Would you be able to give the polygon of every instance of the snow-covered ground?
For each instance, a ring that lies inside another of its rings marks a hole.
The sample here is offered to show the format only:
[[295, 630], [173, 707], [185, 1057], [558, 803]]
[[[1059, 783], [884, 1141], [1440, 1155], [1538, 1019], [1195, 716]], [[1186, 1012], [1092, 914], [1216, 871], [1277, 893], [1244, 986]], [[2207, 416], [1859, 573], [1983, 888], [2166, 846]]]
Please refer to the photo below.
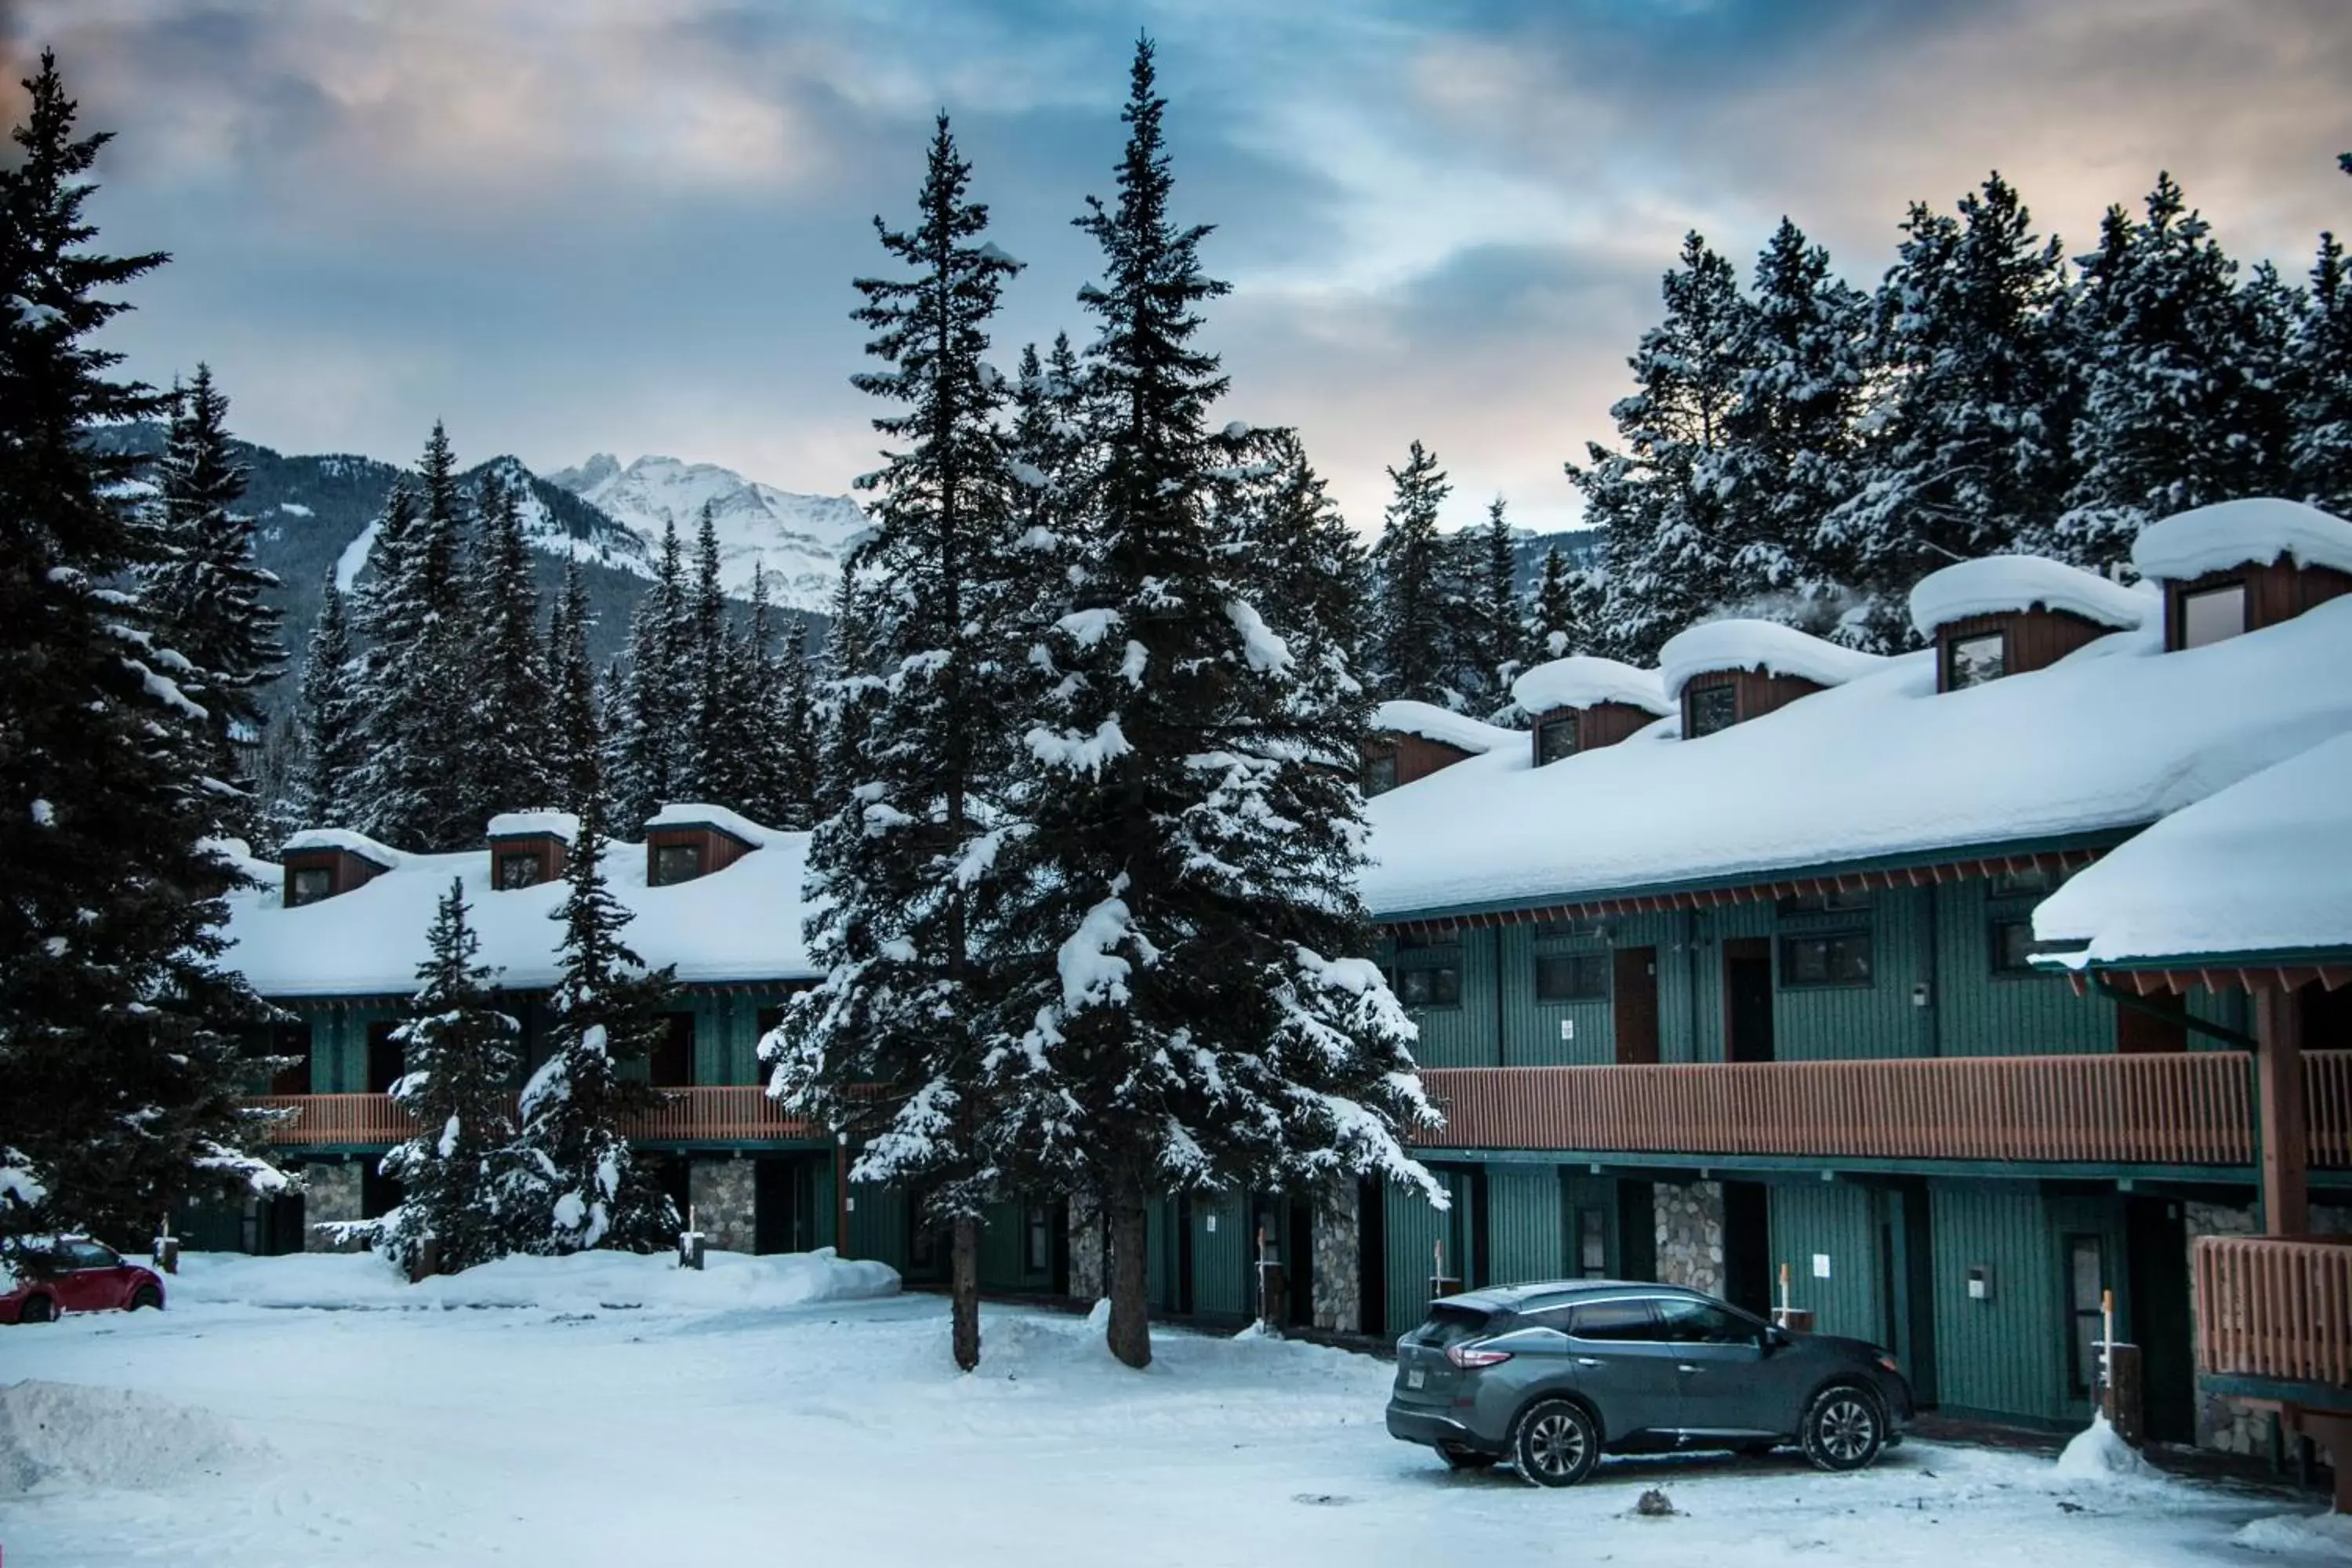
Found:
[[[921, 1296], [752, 1307], [742, 1259], [734, 1284], [587, 1291], [644, 1306], [582, 1305], [575, 1291], [533, 1307], [383, 1310], [358, 1259], [195, 1260], [167, 1313], [89, 1317], [1, 1332], [0, 1402], [0, 1549], [9, 1568], [127, 1562], [204, 1565], [793, 1563], [1349, 1564], [1352, 1568], [1565, 1564], [2066, 1564], [2071, 1568], [2326, 1563], [2344, 1538], [2278, 1522], [2279, 1500], [2086, 1466], [2081, 1479], [2031, 1454], [1911, 1443], [1858, 1477], [1823, 1477], [1791, 1458], [1735, 1463], [1712, 1457], [1612, 1461], [1580, 1489], [1538, 1492], [1507, 1474], [1461, 1478], [1381, 1430], [1389, 1368], [1370, 1359], [1300, 1344], [1160, 1331], [1149, 1373], [1118, 1368], [1082, 1321], [1010, 1310], [986, 1312], [984, 1370], [961, 1379], [948, 1367], [945, 1304]], [[1668, 1492], [1674, 1517], [1636, 1518], [1633, 1501], [1650, 1486]], [[272, 1308], [212, 1299], [233, 1294], [321, 1304]], [[525, 1268], [495, 1294], [521, 1299]]]

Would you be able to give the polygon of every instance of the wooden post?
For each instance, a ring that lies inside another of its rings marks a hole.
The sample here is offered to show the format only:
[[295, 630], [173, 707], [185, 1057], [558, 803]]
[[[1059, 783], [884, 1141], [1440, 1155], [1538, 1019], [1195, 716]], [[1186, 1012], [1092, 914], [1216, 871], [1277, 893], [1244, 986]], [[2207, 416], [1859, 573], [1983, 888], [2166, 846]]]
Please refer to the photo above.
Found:
[[853, 1256], [848, 1247], [847, 1218], [849, 1213], [848, 1172], [845, 1140], [837, 1138], [834, 1152], [836, 1222], [835, 1250], [837, 1257], [846, 1258]]
[[2296, 994], [2273, 984], [2254, 992], [2257, 1084], [2260, 1106], [2263, 1215], [2264, 1234], [2274, 1237], [2301, 1236], [2308, 1233], [2308, 1151], [2301, 1045], [2301, 1007]]
[[2110, 1343], [2105, 1347], [2106, 1371], [2102, 1396], [2102, 1408], [2113, 1431], [2136, 1448], [2145, 1442], [2144, 1383], [2140, 1347], [2128, 1343]]

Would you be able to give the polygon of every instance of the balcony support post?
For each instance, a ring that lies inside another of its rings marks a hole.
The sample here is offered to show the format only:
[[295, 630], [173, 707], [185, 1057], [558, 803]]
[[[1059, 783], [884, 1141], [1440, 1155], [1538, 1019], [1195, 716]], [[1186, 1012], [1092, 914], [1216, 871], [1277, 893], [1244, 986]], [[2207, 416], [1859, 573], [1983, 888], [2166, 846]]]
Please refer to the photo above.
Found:
[[2264, 1234], [2274, 1237], [2300, 1236], [2308, 1232], [2308, 1144], [2301, 1044], [2301, 1007], [2295, 993], [2270, 985], [2253, 993], [2257, 1040], [2256, 1068], [2260, 1117], [2263, 1218]]

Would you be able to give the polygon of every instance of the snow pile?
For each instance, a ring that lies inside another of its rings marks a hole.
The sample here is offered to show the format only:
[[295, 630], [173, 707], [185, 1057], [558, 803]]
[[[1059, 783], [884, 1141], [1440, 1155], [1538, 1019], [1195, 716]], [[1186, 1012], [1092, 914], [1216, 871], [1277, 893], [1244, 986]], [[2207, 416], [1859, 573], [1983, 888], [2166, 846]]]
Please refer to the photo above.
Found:
[[396, 868], [417, 858], [392, 847], [353, 830], [331, 827], [314, 827], [296, 832], [286, 839], [282, 847], [284, 853], [314, 850], [336, 850], [353, 854], [388, 869]]
[[1660, 654], [1664, 695], [1669, 701], [1678, 701], [1684, 687], [1697, 676], [1718, 672], [1760, 670], [1770, 675], [1801, 679], [1823, 687], [1835, 687], [1874, 672], [1888, 663], [1885, 658], [1836, 645], [1779, 623], [1754, 619], [1728, 619], [1695, 626], [1667, 641]]
[[2352, 1562], [2352, 1516], [2330, 1512], [2316, 1514], [2286, 1514], [2265, 1517], [2247, 1523], [2231, 1538], [2233, 1544], [2252, 1551], [2303, 1556], [2326, 1561]]
[[553, 810], [499, 813], [491, 818], [487, 828], [487, 837], [493, 838], [532, 836], [553, 836], [568, 846], [577, 841], [579, 823], [576, 814]]
[[231, 1254], [184, 1254], [173, 1301], [279, 1308], [380, 1309], [511, 1308], [579, 1311], [640, 1307], [701, 1310], [778, 1309], [896, 1295], [901, 1284], [897, 1270], [878, 1261], [841, 1259], [831, 1247], [803, 1254], [754, 1255], [712, 1250], [700, 1271], [679, 1268], [672, 1256], [596, 1251], [557, 1257], [510, 1256], [454, 1275], [429, 1278], [412, 1285], [385, 1258], [374, 1253], [296, 1254], [267, 1258]]
[[764, 847], [773, 838], [785, 837], [721, 805], [706, 803], [672, 803], [664, 805], [645, 825], [646, 828], [715, 827], [750, 845]]
[[2034, 910], [2035, 934], [2042, 942], [2081, 943], [2084, 951], [2065, 958], [2066, 964], [2222, 955], [2290, 954], [2352, 945], [2352, 732], [2305, 751], [2168, 816], [2068, 881]]
[[2144, 577], [2180, 582], [2245, 564], [2272, 564], [2284, 557], [2304, 567], [2325, 567], [2352, 574], [2352, 524], [2306, 504], [2273, 498], [2255, 498], [2221, 502], [2181, 512], [2150, 524], [2138, 534], [2132, 548], [2133, 565]]
[[2069, 1440], [2055, 1465], [2058, 1476], [2070, 1480], [2099, 1480], [2151, 1476], [2156, 1473], [2143, 1456], [2116, 1433], [2102, 1414], [2095, 1415], [2091, 1426]]
[[1581, 709], [1606, 702], [1623, 703], [1663, 717], [1675, 711], [1660, 672], [1595, 656], [1578, 655], [1535, 665], [1517, 678], [1511, 689], [1516, 705], [1531, 715], [1564, 709]]
[[2135, 629], [2161, 610], [2160, 599], [2147, 589], [2128, 587], [2066, 563], [2039, 556], [2008, 555], [1965, 561], [1942, 568], [1921, 580], [1910, 593], [1909, 606], [1913, 625], [1921, 636], [1933, 638], [1938, 627], [1969, 618], [2039, 609], [2067, 613], [2116, 629]]
[[74, 1488], [147, 1489], [216, 1473], [268, 1456], [268, 1446], [246, 1437], [209, 1413], [128, 1390], [28, 1379], [0, 1389], [0, 1500]]
[[1377, 733], [1408, 734], [1475, 755], [1527, 744], [1527, 735], [1524, 731], [1504, 729], [1425, 702], [1394, 699], [1378, 705], [1370, 728]]

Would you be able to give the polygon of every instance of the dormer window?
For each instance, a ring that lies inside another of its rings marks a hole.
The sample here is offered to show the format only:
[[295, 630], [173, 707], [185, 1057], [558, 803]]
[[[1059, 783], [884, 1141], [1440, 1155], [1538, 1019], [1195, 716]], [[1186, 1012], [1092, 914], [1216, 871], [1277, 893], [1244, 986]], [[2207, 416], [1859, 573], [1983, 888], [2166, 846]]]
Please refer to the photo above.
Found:
[[1999, 679], [2007, 673], [2007, 636], [1999, 630], [1953, 637], [1947, 644], [1944, 690], [1961, 690]]
[[518, 890], [537, 885], [543, 879], [544, 856], [536, 850], [508, 850], [499, 853], [497, 859], [497, 887], [502, 890]]
[[288, 875], [286, 900], [287, 907], [298, 907], [320, 901], [332, 896], [334, 891], [332, 868], [327, 866], [303, 866], [291, 868]]
[[1693, 685], [1685, 694], [1685, 738], [1696, 739], [1727, 730], [1738, 722], [1738, 689], [1733, 682], [1727, 680], [1703, 685]]
[[282, 900], [285, 907], [293, 908], [319, 902], [352, 891], [403, 861], [400, 853], [356, 833], [336, 829], [307, 829], [289, 837], [280, 854], [284, 871]]
[[1368, 798], [1385, 793], [1398, 786], [1398, 760], [1396, 752], [1391, 750], [1366, 755], [1361, 771], [1361, 793]]
[[1538, 767], [1573, 756], [1579, 749], [1580, 730], [1579, 716], [1573, 711], [1544, 720], [1538, 725], [1536, 733]]
[[2244, 581], [2232, 581], [2182, 593], [2179, 597], [2179, 646], [2184, 649], [2206, 646], [2242, 635], [2249, 629], [2247, 591]]
[[651, 882], [656, 886], [669, 886], [692, 880], [702, 875], [702, 847], [698, 842], [659, 844], [654, 848]]

